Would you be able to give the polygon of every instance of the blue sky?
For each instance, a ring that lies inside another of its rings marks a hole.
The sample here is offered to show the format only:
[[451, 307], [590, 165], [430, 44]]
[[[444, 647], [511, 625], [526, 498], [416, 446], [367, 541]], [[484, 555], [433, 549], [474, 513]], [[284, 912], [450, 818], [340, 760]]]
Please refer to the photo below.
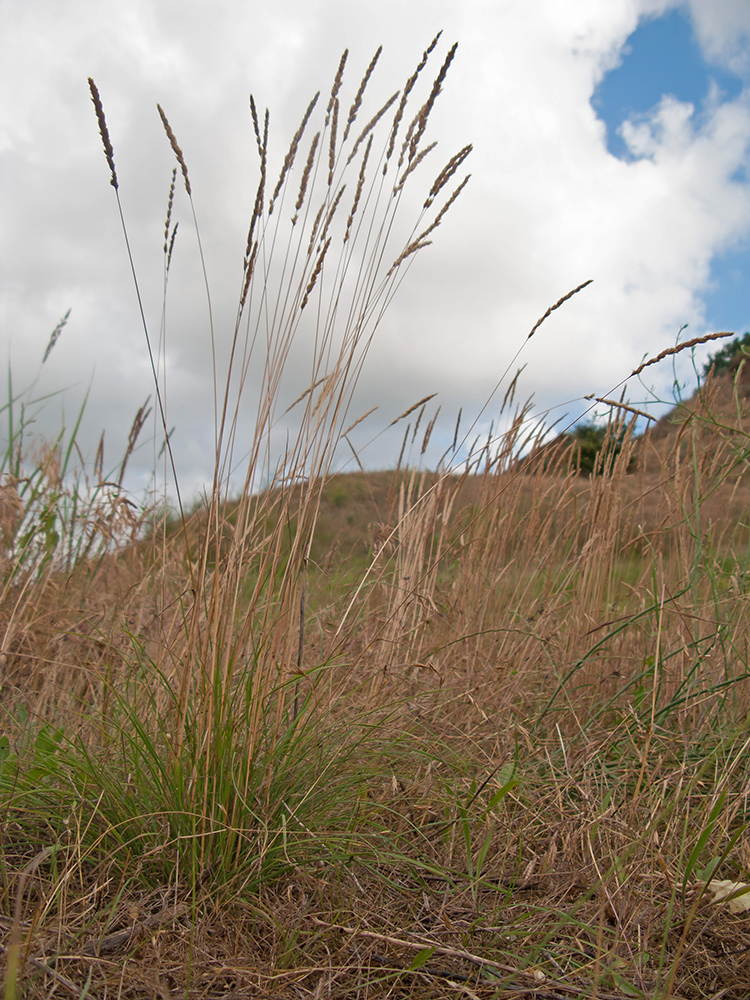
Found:
[[[646, 116], [667, 94], [694, 105], [694, 115], [699, 118], [716, 87], [722, 100], [735, 100], [742, 91], [743, 82], [740, 76], [706, 60], [696, 36], [691, 18], [686, 8], [671, 9], [660, 16], [644, 19], [629, 37], [623, 51], [621, 64], [606, 74], [594, 93], [592, 105], [607, 127], [607, 149], [615, 156], [626, 161], [634, 160], [621, 133], [622, 123], [628, 119]], [[739, 335], [750, 329], [750, 239], [746, 238], [738, 245], [718, 254], [711, 263], [711, 284], [703, 295], [707, 322], [717, 330], [735, 330]], [[749, 169], [746, 165], [743, 176], [746, 181]]]

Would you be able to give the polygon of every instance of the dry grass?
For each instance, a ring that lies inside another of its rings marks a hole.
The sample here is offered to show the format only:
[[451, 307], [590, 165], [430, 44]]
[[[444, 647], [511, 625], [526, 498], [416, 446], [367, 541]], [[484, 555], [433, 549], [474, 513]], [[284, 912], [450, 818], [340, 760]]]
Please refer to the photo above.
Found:
[[[6, 997], [352, 997], [745, 998], [750, 986], [748, 916], [712, 902], [704, 886], [714, 877], [740, 882], [748, 877], [748, 444], [743, 425], [745, 381], [713, 382], [643, 439], [614, 415], [609, 441], [625, 440], [619, 454], [605, 447], [598, 475], [581, 477], [566, 449], [545, 447], [522, 406], [505, 434], [465, 453], [457, 430], [439, 473], [413, 469], [401, 459], [436, 427], [423, 399], [398, 419], [411, 418], [395, 473], [333, 475], [336, 448], [356, 418], [347, 411], [370, 338], [400, 276], [457, 193], [392, 246], [394, 194], [422, 175], [426, 122], [455, 52], [451, 49], [411, 120], [407, 110], [435, 43], [407, 82], [389, 127], [379, 135], [394, 96], [354, 132], [378, 55], [367, 69], [343, 125], [345, 57], [341, 60], [320, 129], [296, 163], [316, 102], [307, 107], [270, 200], [266, 194], [268, 127], [252, 109], [261, 173], [247, 242], [230, 371], [216, 376], [216, 465], [212, 490], [202, 508], [170, 519], [128, 505], [121, 480], [146, 416], [137, 415], [125, 458], [107, 478], [101, 452], [88, 478], [75, 463], [75, 433], [41, 449], [8, 400], [9, 439], [0, 504], [3, 733], [0, 739], [0, 927]], [[271, 443], [290, 346], [314, 305], [316, 346], [308, 387], [289, 409], [301, 413], [298, 435], [277, 463]], [[242, 484], [232, 477], [240, 398], [251, 359], [260, 351], [266, 374]], [[428, 210], [465, 158], [466, 148], [449, 160], [421, 202]], [[98, 92], [91, 88], [114, 186], [114, 154]], [[165, 274], [174, 242], [172, 178], [165, 236]], [[185, 156], [160, 110], [191, 199]], [[345, 197], [343, 178], [351, 162], [358, 178]]]

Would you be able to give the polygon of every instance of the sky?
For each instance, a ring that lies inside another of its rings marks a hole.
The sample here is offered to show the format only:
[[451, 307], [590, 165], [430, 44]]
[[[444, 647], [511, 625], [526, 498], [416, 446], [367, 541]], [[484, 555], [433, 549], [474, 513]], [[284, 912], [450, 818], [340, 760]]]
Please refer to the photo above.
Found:
[[[378, 406], [350, 435], [362, 463], [371, 469], [395, 466], [406, 422], [387, 426], [417, 400], [434, 393], [424, 422], [441, 406], [429, 451], [420, 460], [418, 440], [410, 460], [435, 461], [453, 437], [457, 413], [462, 410], [462, 433], [488, 433], [514, 371], [523, 364], [516, 399], [533, 398], [534, 413], [564, 427], [591, 416], [587, 394], [611, 398], [641, 361], [683, 340], [723, 329], [741, 335], [750, 328], [750, 9], [747, 0], [503, 0], [377, 0], [279, 0], [271, 5], [238, 0], [129, 0], [0, 0], [0, 347], [12, 377], [16, 419], [23, 399], [31, 433], [49, 439], [74, 426], [86, 399], [77, 439], [82, 455], [91, 462], [105, 430], [106, 466], [115, 469], [136, 410], [153, 391], [151, 370], [115, 199], [86, 80], [92, 76], [101, 92], [115, 154], [121, 200], [152, 340], [157, 345], [163, 310], [163, 246], [166, 200], [174, 159], [155, 106], [164, 108], [187, 161], [210, 289], [219, 371], [227, 359], [259, 166], [247, 98], [270, 110], [269, 175], [276, 175], [311, 94], [323, 91], [322, 115], [342, 50], [350, 51], [340, 99], [347, 107], [376, 48], [384, 48], [363, 100], [361, 125], [404, 83], [437, 31], [443, 32], [424, 77], [427, 90], [454, 41], [459, 44], [423, 141], [438, 143], [405, 189], [398, 216], [408, 234], [431, 183], [444, 163], [469, 142], [474, 149], [455, 178], [472, 177], [424, 249], [412, 258], [373, 337], [350, 409], [351, 420]], [[197, 496], [213, 474], [215, 406], [206, 298], [189, 200], [178, 183], [171, 220], [179, 222], [167, 293], [165, 401], [182, 494]], [[673, 399], [675, 380], [689, 393], [696, 381], [689, 351], [627, 383], [626, 399], [659, 415]], [[304, 344], [290, 353], [273, 435], [276, 449], [296, 427], [282, 410], [311, 383], [309, 359]], [[153, 415], [129, 464], [127, 484], [135, 493], [150, 487], [159, 435]], [[250, 369], [237, 436], [251, 440], [262, 359]], [[534, 324], [561, 295], [592, 280], [527, 339]], [[69, 309], [71, 315], [46, 363], [41, 363], [52, 331]], [[342, 443], [335, 464], [352, 460]], [[695, 352], [699, 370], [711, 347]]]

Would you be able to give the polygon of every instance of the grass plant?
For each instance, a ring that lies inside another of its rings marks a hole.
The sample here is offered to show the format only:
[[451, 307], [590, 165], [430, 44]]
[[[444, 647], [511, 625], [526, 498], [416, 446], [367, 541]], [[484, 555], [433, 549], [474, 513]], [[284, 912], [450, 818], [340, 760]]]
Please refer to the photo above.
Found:
[[[507, 430], [474, 443], [459, 419], [439, 469], [420, 466], [438, 417], [430, 397], [402, 413], [405, 444], [391, 473], [335, 473], [337, 451], [358, 419], [351, 402], [372, 335], [411, 262], [427, 245], [467, 181], [458, 179], [470, 146], [434, 169], [427, 127], [456, 48], [428, 78], [436, 38], [401, 91], [364, 113], [380, 51], [348, 99], [345, 53], [326, 101], [310, 102], [277, 175], [269, 162], [269, 117], [250, 106], [260, 165], [226, 370], [214, 369], [216, 430], [214, 475], [205, 503], [172, 519], [132, 503], [122, 484], [149, 406], [136, 415], [123, 460], [105, 474], [102, 448], [89, 469], [75, 446], [80, 421], [46, 445], [30, 435], [32, 399], [8, 384], [0, 511], [3, 723], [0, 744], [0, 922], [5, 997], [218, 997], [736, 998], [750, 992], [747, 916], [711, 899], [711, 880], [748, 880], [748, 458], [744, 369], [713, 377], [654, 429], [636, 438], [633, 407], [615, 402], [590, 476], [564, 441], [553, 440], [509, 385], [495, 420]], [[164, 275], [168, 285], [180, 171], [201, 257], [197, 202], [177, 132], [158, 108], [175, 160], [165, 228]], [[179, 495], [179, 471], [171, 453], [160, 342], [140, 310], [154, 375], [154, 407], [171, 487]], [[309, 384], [288, 407], [288, 361], [302, 336], [309, 348]], [[250, 447], [239, 449], [252, 364], [263, 372]], [[118, 207], [120, 181], [101, 96], [89, 85]], [[422, 183], [417, 219], [400, 224], [410, 188]], [[281, 417], [297, 421], [280, 451], [274, 430]], [[694, 345], [695, 341], [656, 354], [633, 373]], [[218, 356], [208, 287], [208, 336]]]

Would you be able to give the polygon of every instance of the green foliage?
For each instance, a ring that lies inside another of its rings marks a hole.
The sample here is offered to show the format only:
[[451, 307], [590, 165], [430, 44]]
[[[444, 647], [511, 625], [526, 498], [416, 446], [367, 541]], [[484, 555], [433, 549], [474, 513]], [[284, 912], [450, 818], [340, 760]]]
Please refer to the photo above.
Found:
[[573, 442], [577, 455], [580, 472], [587, 474], [596, 473], [600, 475], [608, 463], [600, 458], [600, 454], [606, 446], [606, 459], [610, 462], [621, 450], [625, 431], [624, 427], [613, 439], [611, 428], [606, 425], [599, 425], [593, 422], [579, 424], [567, 437]]
[[702, 371], [704, 377], [711, 373], [718, 376], [727, 373], [734, 373], [744, 359], [750, 355], [750, 332], [746, 332], [742, 337], [737, 337], [716, 352], [710, 355]]

